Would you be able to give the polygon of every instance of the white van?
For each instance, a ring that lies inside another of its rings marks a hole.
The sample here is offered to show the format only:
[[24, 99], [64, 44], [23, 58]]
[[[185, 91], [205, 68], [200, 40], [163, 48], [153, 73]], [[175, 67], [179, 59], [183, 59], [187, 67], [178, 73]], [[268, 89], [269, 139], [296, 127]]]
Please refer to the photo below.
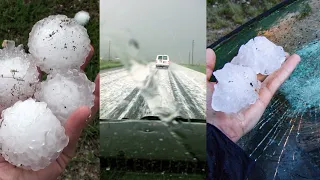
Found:
[[168, 68], [170, 63], [170, 60], [168, 55], [157, 55], [156, 60], [156, 68], [160, 67], [164, 67]]

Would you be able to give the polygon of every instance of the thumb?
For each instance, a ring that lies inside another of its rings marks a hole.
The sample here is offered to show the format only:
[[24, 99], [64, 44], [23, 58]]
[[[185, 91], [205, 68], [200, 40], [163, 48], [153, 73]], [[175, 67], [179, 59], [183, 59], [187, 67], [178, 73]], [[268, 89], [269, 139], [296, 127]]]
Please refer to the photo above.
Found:
[[73, 157], [74, 154], [76, 149], [78, 140], [81, 135], [82, 131], [86, 126], [88, 122], [88, 119], [91, 113], [91, 111], [89, 107], [83, 106], [81, 107], [80, 107], [71, 114], [68, 119], [65, 125], [65, 128], [66, 134], [69, 138], [69, 142], [67, 146], [64, 150], [63, 153], [69, 156], [69, 157]]
[[215, 52], [211, 49], [210, 48], [206, 50], [206, 71], [207, 81], [210, 81], [210, 79], [212, 75], [215, 65], [216, 61], [216, 57]]

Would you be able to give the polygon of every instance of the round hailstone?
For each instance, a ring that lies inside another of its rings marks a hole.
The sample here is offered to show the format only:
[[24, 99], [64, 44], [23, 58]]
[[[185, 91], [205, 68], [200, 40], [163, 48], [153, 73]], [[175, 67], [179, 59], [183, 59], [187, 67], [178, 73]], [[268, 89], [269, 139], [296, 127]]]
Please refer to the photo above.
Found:
[[244, 66], [251, 67], [256, 73], [257, 74], [269, 75], [270, 74], [281, 67], [281, 64], [285, 61], [286, 57], [285, 58], [286, 55], [284, 49], [280, 46], [275, 45], [273, 42], [269, 41], [266, 37], [262, 36], [258, 36], [249, 41], [244, 45], [241, 46], [239, 50], [238, 55], [234, 57], [231, 63]]
[[61, 125], [60, 121], [54, 116], [50, 109], [47, 108], [47, 104], [43, 102], [37, 102], [31, 98], [24, 101], [17, 101], [12, 107], [8, 108], [2, 112], [2, 115], [0, 131], [0, 142], [2, 146], [0, 151], [5, 160], [16, 166], [20, 166], [26, 169], [31, 169], [35, 171], [45, 168], [52, 162], [56, 160], [61, 152], [67, 145], [69, 140], [65, 133], [65, 129]]
[[77, 13], [76, 14], [74, 18], [79, 24], [83, 26], [87, 24], [89, 22], [90, 18], [90, 16], [88, 12], [84, 11], [80, 11]]
[[69, 70], [65, 72], [53, 71], [53, 73], [48, 76], [46, 81], [41, 82], [35, 94], [35, 98], [48, 104], [48, 106], [61, 122], [63, 125], [71, 114], [71, 113], [81, 106], [87, 106], [91, 108], [94, 104], [94, 97], [93, 93], [95, 89], [95, 84], [89, 80], [87, 78], [85, 74], [76, 70]]
[[6, 44], [4, 49], [0, 49], [0, 114], [3, 109], [11, 106], [19, 100], [24, 100], [34, 95], [35, 90], [35, 86], [38, 82], [39, 73], [36, 66], [32, 56], [25, 53], [21, 46], [15, 47], [13, 40], [8, 42], [10, 42], [7, 46]]
[[257, 80], [256, 73], [250, 68], [232, 64], [228, 62], [221, 70], [217, 70], [212, 74], [217, 78], [218, 83], [214, 85], [214, 92], [212, 98], [212, 108], [216, 111], [221, 111], [227, 113], [237, 113], [242, 109], [247, 107], [251, 104], [255, 103], [259, 96], [258, 94], [261, 84], [261, 82]]
[[80, 69], [80, 66], [83, 65], [90, 51], [90, 40], [86, 29], [75, 21], [75, 20], [63, 15], [53, 15], [39, 21], [33, 26], [32, 30], [29, 35], [29, 39], [28, 44], [30, 53], [36, 58], [38, 66], [44, 71], [48, 73], [55, 69]]

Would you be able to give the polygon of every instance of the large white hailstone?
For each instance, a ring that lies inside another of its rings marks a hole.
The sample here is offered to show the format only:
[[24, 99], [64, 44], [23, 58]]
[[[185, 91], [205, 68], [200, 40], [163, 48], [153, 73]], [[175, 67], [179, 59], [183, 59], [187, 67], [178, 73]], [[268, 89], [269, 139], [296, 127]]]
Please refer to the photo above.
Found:
[[80, 66], [83, 65], [90, 51], [90, 40], [86, 29], [75, 21], [75, 20], [63, 15], [53, 15], [39, 21], [33, 26], [32, 30], [29, 35], [29, 39], [28, 44], [30, 53], [36, 58], [38, 66], [45, 72], [50, 73], [54, 69], [80, 69]]
[[2, 116], [0, 130], [0, 142], [2, 147], [0, 151], [5, 160], [16, 166], [20, 166], [26, 169], [31, 169], [35, 171], [45, 168], [52, 162], [56, 160], [62, 151], [67, 145], [69, 140], [65, 133], [65, 129], [44, 102], [37, 102], [31, 98], [24, 101], [17, 101], [12, 107], [8, 108], [2, 112]]
[[13, 41], [6, 41], [5, 49], [0, 49], [0, 113], [4, 109], [12, 105], [19, 100], [24, 100], [34, 95], [35, 90], [35, 86], [38, 82], [39, 73], [33, 58], [31, 55], [25, 53], [21, 46], [15, 47], [15, 46]]
[[46, 81], [41, 82], [35, 94], [35, 98], [48, 104], [48, 106], [61, 122], [63, 125], [71, 114], [71, 113], [81, 106], [87, 106], [91, 108], [94, 104], [94, 97], [93, 93], [95, 89], [95, 84], [89, 80], [87, 78], [85, 74], [76, 70], [69, 70], [65, 72], [59, 71], [53, 71], [53, 73], [48, 76]]
[[259, 96], [258, 94], [261, 84], [261, 82], [257, 80], [256, 73], [250, 68], [232, 64], [228, 62], [221, 70], [217, 70], [212, 74], [217, 78], [218, 83], [214, 85], [214, 92], [212, 96], [212, 108], [216, 111], [221, 111], [227, 113], [237, 113], [242, 109], [247, 107], [251, 104], [255, 103]]
[[83, 26], [87, 24], [89, 22], [90, 18], [90, 16], [88, 12], [84, 11], [78, 11], [80, 12], [76, 13], [74, 18], [79, 24]]
[[241, 46], [239, 50], [238, 55], [234, 57], [231, 63], [244, 66], [251, 67], [256, 73], [257, 74], [269, 75], [270, 74], [281, 67], [281, 64], [285, 61], [286, 57], [285, 58], [286, 55], [284, 49], [280, 46], [275, 45], [273, 42], [269, 41], [266, 37], [262, 36], [258, 36], [253, 39], [249, 40], [246, 44]]

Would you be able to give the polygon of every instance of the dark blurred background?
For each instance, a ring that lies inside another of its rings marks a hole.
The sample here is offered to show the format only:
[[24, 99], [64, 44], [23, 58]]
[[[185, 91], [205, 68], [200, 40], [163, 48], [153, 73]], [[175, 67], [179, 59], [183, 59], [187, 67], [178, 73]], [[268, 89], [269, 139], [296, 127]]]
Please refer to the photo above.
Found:
[[242, 24], [262, 13], [275, 5], [279, 3], [284, 0], [207, 0], [207, 46], [213, 43], [233, 30]]

